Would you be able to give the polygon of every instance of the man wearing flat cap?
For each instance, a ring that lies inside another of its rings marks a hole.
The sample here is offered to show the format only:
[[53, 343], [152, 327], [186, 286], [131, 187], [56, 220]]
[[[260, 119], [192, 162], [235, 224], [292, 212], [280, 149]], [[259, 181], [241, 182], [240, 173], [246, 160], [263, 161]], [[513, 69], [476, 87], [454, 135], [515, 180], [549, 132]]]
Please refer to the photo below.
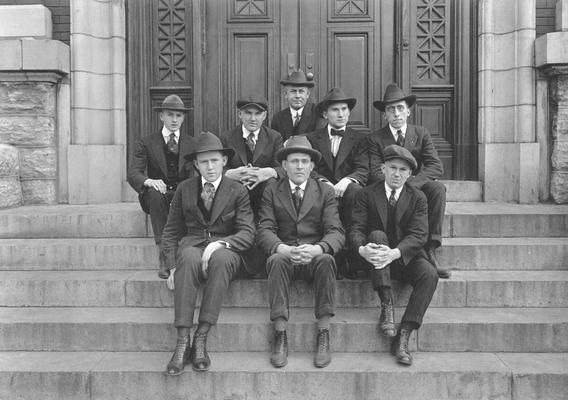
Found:
[[278, 368], [287, 365], [288, 348], [286, 328], [289, 317], [289, 302], [291, 281], [300, 279], [313, 283], [315, 296], [315, 315], [317, 322], [316, 352], [314, 358], [314, 366], [321, 368], [326, 367], [331, 362], [330, 341], [330, 320], [334, 313], [334, 302], [336, 271], [334, 255], [338, 253], [344, 245], [345, 235], [339, 216], [334, 190], [326, 183], [310, 178], [314, 165], [321, 158], [321, 154], [311, 146], [305, 136], [292, 136], [286, 142], [285, 147], [277, 151], [277, 157], [287, 174], [287, 178], [270, 184], [266, 189], [263, 196], [257, 235], [257, 244], [268, 256], [266, 267], [268, 274], [268, 284], [270, 307], [270, 317], [274, 324], [274, 337], [272, 345], [271, 364]]
[[[174, 323], [177, 331], [177, 341], [175, 350], [166, 370], [169, 375], [180, 375], [187, 363], [196, 371], [207, 371], [211, 363], [206, 347], [207, 336], [211, 326], [216, 324], [224, 296], [230, 283], [244, 268], [242, 254], [253, 245], [255, 232], [254, 220], [247, 191], [243, 185], [223, 176], [223, 169], [234, 152], [231, 148], [224, 148], [218, 137], [211, 132], [198, 134], [195, 149], [185, 157], [193, 164], [200, 174], [179, 184], [172, 201], [167, 223], [163, 231], [162, 246], [167, 265], [173, 271], [168, 281], [169, 287], [175, 286], [174, 291], [175, 317]], [[192, 327], [198, 292], [202, 284], [203, 292], [197, 328], [190, 348], [190, 331]]]
[[[314, 149], [318, 150], [322, 155], [321, 160], [315, 164], [315, 173], [317, 178], [332, 185], [339, 203], [339, 210], [342, 223], [346, 228], [351, 222], [351, 214], [357, 195], [367, 183], [369, 162], [368, 155], [366, 134], [352, 129], [347, 126], [351, 112], [356, 104], [356, 99], [346, 95], [341, 88], [333, 88], [326, 94], [324, 98], [317, 106], [317, 111], [327, 122], [326, 126], [313, 132], [306, 134]], [[355, 278], [357, 265], [348, 263], [346, 253], [338, 256], [339, 271], [346, 277]]]
[[276, 158], [276, 152], [284, 145], [280, 133], [263, 125], [268, 109], [268, 102], [262, 95], [249, 95], [241, 98], [237, 101], [236, 105], [241, 123], [230, 131], [223, 133], [220, 137], [225, 147], [233, 148], [235, 155], [227, 164], [225, 175], [230, 178], [241, 182], [249, 190], [253, 212], [257, 214], [263, 191], [267, 182], [272, 179], [278, 179], [284, 176], [284, 172]]
[[310, 90], [315, 86], [315, 82], [307, 78], [303, 70], [300, 69], [293, 72], [280, 82], [283, 88], [287, 107], [274, 115], [271, 122], [271, 128], [279, 132], [284, 140], [294, 135], [299, 135], [316, 130], [326, 125], [326, 121], [315, 111], [316, 106], [313, 102], [309, 102]]
[[[186, 108], [180, 97], [176, 95], [169, 95], [164, 100], [161, 106], [154, 108], [160, 112], [160, 116], [163, 126], [160, 132], [144, 137], [136, 143], [134, 152], [130, 160], [128, 171], [128, 182], [139, 195], [139, 201], [143, 210], [150, 215], [155, 242], [159, 247], [161, 242], [163, 229], [166, 223], [170, 204], [178, 184], [185, 179], [194, 175], [194, 167], [184, 159], [192, 150], [194, 145], [193, 137], [179, 133], [186, 113], [191, 108]], [[159, 278], [167, 279], [169, 274], [163, 253], [159, 252]]]
[[370, 161], [370, 182], [384, 179], [381, 167], [384, 161], [384, 150], [388, 145], [397, 144], [410, 151], [417, 162], [417, 167], [408, 180], [408, 184], [417, 188], [425, 194], [428, 201], [428, 215], [429, 233], [426, 250], [430, 262], [436, 267], [439, 277], [446, 279], [451, 276], [451, 271], [441, 268], [436, 256], [435, 250], [442, 245], [442, 230], [446, 201], [446, 189], [443, 183], [436, 181], [443, 175], [443, 166], [432, 141], [430, 133], [424, 127], [406, 123], [410, 113], [410, 109], [416, 100], [416, 95], [407, 95], [394, 83], [387, 86], [383, 100], [374, 102], [374, 107], [383, 112], [388, 125], [370, 134], [368, 138], [368, 142]]
[[[409, 339], [413, 331], [419, 328], [437, 286], [438, 276], [435, 267], [431, 264], [424, 248], [428, 235], [428, 214], [427, 201], [424, 193], [408, 183], [408, 179], [417, 167], [417, 162], [411, 153], [405, 148], [395, 145], [389, 145], [383, 151], [383, 163], [381, 167], [383, 179], [366, 187], [360, 196], [353, 212], [353, 223], [348, 229], [348, 237], [350, 242], [364, 260], [367, 267], [371, 273], [372, 285], [380, 300], [379, 330], [383, 335], [393, 338], [391, 350], [400, 364], [412, 365], [412, 356], [408, 349]], [[395, 324], [391, 278], [410, 284], [413, 288], [397, 333]]]

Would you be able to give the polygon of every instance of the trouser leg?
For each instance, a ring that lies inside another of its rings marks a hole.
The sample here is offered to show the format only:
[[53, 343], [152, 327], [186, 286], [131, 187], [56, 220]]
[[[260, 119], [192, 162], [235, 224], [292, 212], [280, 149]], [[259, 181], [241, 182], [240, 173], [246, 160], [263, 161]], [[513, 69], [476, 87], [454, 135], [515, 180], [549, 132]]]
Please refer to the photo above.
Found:
[[334, 302], [336, 286], [336, 265], [333, 256], [327, 254], [323, 254], [316, 257], [312, 260], [310, 267], [313, 271], [313, 278], [315, 301], [315, 315], [317, 319], [319, 319], [326, 315], [333, 316], [334, 314]]
[[167, 221], [171, 199], [171, 195], [161, 193], [149, 187], [144, 194], [142, 200], [145, 204], [145, 208], [149, 211], [155, 242], [156, 244], [160, 244], [163, 230]]
[[269, 301], [271, 310], [270, 314], [270, 318], [273, 322], [277, 318], [285, 318], [287, 321], [289, 317], [289, 298], [290, 284], [293, 279], [294, 268], [289, 259], [279, 254], [273, 254], [268, 258], [266, 266], [268, 275], [268, 279]]
[[200, 284], [201, 264], [201, 258], [202, 250], [198, 248], [190, 246], [178, 248], [178, 264], [174, 275], [175, 285], [174, 299], [175, 313], [174, 325], [178, 328], [183, 327], [190, 328], [193, 324], [193, 318], [197, 297], [198, 289]]
[[401, 280], [410, 284], [413, 288], [404, 314], [401, 321], [403, 323], [409, 323], [413, 324], [416, 330], [422, 323], [423, 317], [430, 304], [438, 283], [438, 275], [434, 266], [424, 257], [418, 256], [401, 270]]
[[421, 187], [421, 191], [426, 195], [428, 204], [429, 239], [428, 244], [435, 248], [439, 247], [442, 242], [442, 232], [446, 203], [446, 189], [444, 184], [438, 181], [428, 181]]

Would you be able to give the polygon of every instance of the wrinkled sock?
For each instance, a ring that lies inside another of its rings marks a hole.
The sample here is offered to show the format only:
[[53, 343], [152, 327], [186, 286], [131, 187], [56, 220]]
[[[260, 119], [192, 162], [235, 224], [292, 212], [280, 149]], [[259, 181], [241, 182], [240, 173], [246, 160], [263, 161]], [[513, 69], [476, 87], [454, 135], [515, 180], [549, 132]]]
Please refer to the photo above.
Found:
[[318, 330], [321, 329], [325, 329], [329, 330], [331, 317], [330, 315], [325, 315], [323, 316], [317, 320], [317, 324]]
[[280, 317], [278, 318], [277, 318], [273, 321], [274, 325], [274, 329], [277, 331], [286, 331], [287, 324], [287, 320], [285, 318], [281, 317]]

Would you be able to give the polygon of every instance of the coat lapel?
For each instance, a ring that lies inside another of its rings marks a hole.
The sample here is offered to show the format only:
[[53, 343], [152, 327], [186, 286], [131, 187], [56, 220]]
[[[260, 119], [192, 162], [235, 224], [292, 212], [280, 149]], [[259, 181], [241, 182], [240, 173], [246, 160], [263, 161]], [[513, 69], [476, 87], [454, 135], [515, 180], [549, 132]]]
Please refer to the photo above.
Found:
[[192, 151], [192, 146], [193, 138], [183, 134], [180, 134], [179, 145], [179, 155], [178, 170], [179, 176], [182, 176], [185, 164], [191, 161], [186, 161], [185, 156]]
[[398, 227], [400, 226], [400, 222], [403, 214], [405, 210], [409, 209], [410, 195], [404, 186], [397, 202], [395, 217], [395, 218], [397, 225], [397, 233], [398, 231]]
[[[307, 131], [306, 127], [309, 125], [312, 118], [312, 107], [309, 105], [312, 103], [307, 103], [304, 107], [298, 128], [298, 132], [305, 132]], [[290, 115], [290, 119], [291, 121], [291, 117]]]
[[387, 202], [388, 202], [384, 188], [384, 184], [375, 186], [375, 198], [377, 199], [376, 206], [378, 213], [382, 223], [382, 227], [386, 232], [387, 226], [387, 215], [388, 217]]
[[241, 160], [242, 165], [246, 165], [248, 164], [247, 160], [247, 156], [245, 147], [246, 145], [243, 139], [242, 134], [242, 123], [230, 133], [229, 136], [230, 147], [232, 147], [236, 154]]
[[[284, 111], [282, 115], [282, 119], [283, 119], [282, 123], [284, 127], [283, 131], [288, 132], [292, 132], [293, 130], [292, 115], [289, 107], [284, 110]], [[302, 114], [302, 118], [303, 120], [303, 116]]]
[[315, 182], [309, 179], [306, 186], [306, 190], [305, 190], [298, 216], [298, 221], [300, 221], [310, 210], [320, 195], [319, 190]]
[[283, 179], [280, 184], [278, 188], [279, 198], [281, 203], [284, 208], [288, 213], [293, 220], [296, 220], [297, 214], [293, 201], [292, 197], [290, 184], [288, 179]]
[[347, 129], [346, 128], [345, 133], [342, 139], [338, 151], [336, 158], [336, 167], [340, 166], [345, 160], [350, 153], [354, 145], [354, 139], [355, 141], [354, 133]]
[[189, 200], [190, 201], [189, 208], [196, 216], [200, 224], [206, 225], [205, 219], [198, 205], [198, 199], [200, 195], [201, 176], [199, 175], [192, 179], [196, 180], [195, 181], [192, 189], [190, 184], [188, 187], [192, 193], [190, 193]]
[[162, 135], [163, 134], [159, 133], [152, 136], [151, 140], [152, 142], [151, 150], [155, 159], [157, 160], [158, 165], [164, 176], [167, 176], [167, 167], [164, 148], [164, 140]]
[[213, 225], [219, 217], [229, 201], [232, 196], [232, 188], [228, 187], [226, 178], [222, 178], [218, 188], [215, 194], [215, 197], [211, 211], [210, 225]]
[[258, 136], [258, 140], [256, 144], [253, 156], [253, 164], [255, 163], [260, 156], [265, 150], [265, 149], [268, 145], [268, 133], [267, 133], [265, 128], [261, 126]]
[[417, 140], [417, 135], [415, 130], [413, 126], [409, 125], [407, 125], [407, 129], [405, 137], [404, 146], [404, 147], [410, 151], [414, 149], [415, 144]]
[[331, 143], [329, 137], [327, 133], [327, 126], [318, 131], [318, 146], [323, 158], [327, 165], [330, 171], [334, 171], [334, 167], [333, 156], [331, 152]]

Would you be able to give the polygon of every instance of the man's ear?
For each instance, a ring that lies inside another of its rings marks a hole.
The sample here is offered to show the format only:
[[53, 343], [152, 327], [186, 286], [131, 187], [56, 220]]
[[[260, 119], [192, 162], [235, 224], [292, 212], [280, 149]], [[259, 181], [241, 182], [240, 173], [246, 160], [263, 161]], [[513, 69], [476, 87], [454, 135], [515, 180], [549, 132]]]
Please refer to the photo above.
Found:
[[228, 161], [228, 157], [227, 155], [223, 155], [223, 167], [225, 167], [227, 165]]

